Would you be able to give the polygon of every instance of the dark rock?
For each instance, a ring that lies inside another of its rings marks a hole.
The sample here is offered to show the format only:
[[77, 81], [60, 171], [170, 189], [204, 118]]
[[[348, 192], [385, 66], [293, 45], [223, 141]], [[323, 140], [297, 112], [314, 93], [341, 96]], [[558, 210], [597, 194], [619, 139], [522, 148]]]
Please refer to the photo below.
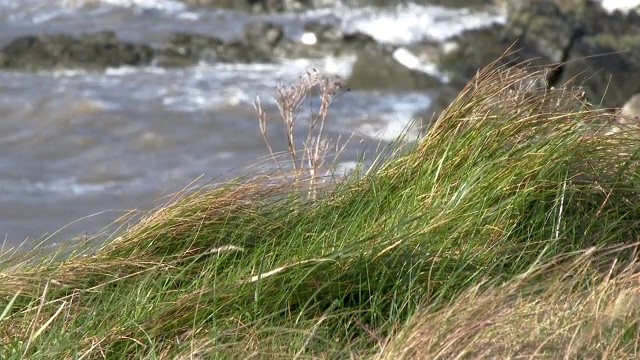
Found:
[[344, 34], [340, 37], [334, 40], [327, 36], [321, 37], [316, 44], [311, 45], [305, 44], [299, 41], [284, 39], [273, 49], [273, 55], [284, 58], [320, 58], [329, 55], [337, 56], [353, 54], [358, 51], [364, 49], [377, 47], [378, 45], [374, 39], [368, 35], [360, 33], [354, 33], [350, 34]]
[[256, 13], [273, 12], [285, 12], [300, 11], [310, 9], [315, 9], [335, 5], [338, 0], [182, 0], [187, 5], [197, 7], [210, 7], [231, 9], [243, 11], [248, 11]]
[[393, 57], [392, 49], [381, 47], [374, 49], [364, 49], [358, 52], [356, 62], [354, 63], [352, 73], [347, 82], [352, 89], [371, 90], [384, 90], [388, 91], [395, 90], [432, 89], [440, 86], [440, 81], [432, 76], [421, 71], [410, 69], [396, 61]]
[[580, 38], [572, 47], [560, 80], [560, 84], [570, 84], [583, 86], [588, 100], [593, 103], [605, 107], [619, 107], [633, 94], [640, 92], [640, 34], [620, 36], [608, 33]]
[[203, 35], [187, 33], [174, 33], [162, 45], [161, 50], [158, 51], [158, 56], [155, 61], [158, 66], [185, 66], [192, 65], [202, 60], [216, 61], [225, 44], [221, 39], [211, 37]]
[[345, 37], [345, 35], [341, 28], [334, 25], [313, 21], [304, 25], [304, 30], [305, 32], [314, 34], [319, 42], [335, 42], [342, 41]]
[[101, 32], [75, 37], [67, 34], [39, 35], [20, 37], [0, 49], [0, 68], [23, 70], [36, 70], [58, 68], [68, 68], [101, 69], [126, 65], [136, 66], [150, 64], [153, 58], [154, 51], [150, 46], [119, 41], [113, 32]]
[[[409, 1], [387, 0], [279, 0], [181, 0], [187, 5], [197, 7], [209, 7], [230, 9], [242, 11], [247, 11], [255, 13], [276, 12], [293, 12], [330, 7], [334, 6], [339, 2], [347, 6], [352, 7], [372, 6], [377, 7], [395, 7], [403, 3], [409, 3]], [[494, 0], [414, 0], [410, 3], [425, 5], [437, 5], [454, 8], [485, 8], [490, 5], [494, 5]]]
[[186, 33], [174, 34], [163, 44], [159, 64], [169, 64], [186, 65], [204, 59], [210, 61], [237, 62], [270, 62], [277, 58], [318, 58], [330, 55], [336, 56], [355, 53], [359, 49], [378, 46], [376, 42], [371, 36], [360, 33], [344, 34], [340, 28], [332, 25], [313, 22], [308, 24], [304, 29], [316, 33], [317, 43], [310, 45], [285, 37], [282, 26], [266, 21], [260, 21], [247, 24], [244, 28], [244, 36], [240, 39], [227, 43], [217, 38], [204, 35]]
[[505, 30], [512, 38], [520, 39], [521, 43], [547, 58], [552, 62], [557, 63], [563, 60], [566, 51], [575, 37], [576, 30], [568, 18], [562, 13], [557, 5], [550, 1], [539, 0], [530, 1], [529, 5], [511, 14]]
[[343, 0], [342, 2], [346, 5], [351, 7], [364, 6], [387, 7], [394, 7], [400, 4], [413, 3], [423, 5], [436, 5], [453, 8], [482, 8], [494, 4], [494, 0], [414, 0], [410, 1], [404, 0], [405, 1], [391, 0]]
[[250, 11], [252, 8], [252, 4], [256, 1], [228, 0], [182, 0], [186, 5], [196, 7], [205, 7], [220, 8], [237, 10], [244, 11]]
[[481, 8], [489, 6], [494, 4], [494, 0], [429, 0], [424, 2], [429, 4], [436, 5], [453, 8]]
[[467, 31], [450, 41], [448, 48], [452, 48], [441, 55], [439, 63], [441, 68], [449, 78], [453, 86], [460, 88], [475, 76], [478, 70], [494, 62], [500, 65], [528, 64], [533, 66], [549, 64], [551, 60], [526, 43], [506, 33], [503, 26], [497, 24], [487, 28]]
[[356, 33], [344, 34], [342, 41], [347, 45], [354, 46], [358, 48], [365, 47], [372, 44], [377, 44], [373, 37], [367, 34], [359, 32], [354, 32]]
[[462, 79], [468, 79], [474, 75], [476, 70], [488, 64], [499, 57], [511, 46], [511, 50], [516, 52], [513, 56], [509, 56], [500, 62], [531, 59], [531, 65], [557, 64], [566, 60], [574, 41], [586, 34], [602, 31], [603, 26], [598, 24], [608, 16], [601, 7], [589, 0], [576, 0], [568, 7], [566, 3], [550, 0], [533, 0], [528, 2], [518, 2], [509, 8], [508, 19], [506, 26], [498, 25], [485, 29], [467, 31], [454, 40], [458, 45], [458, 49], [443, 57], [445, 69], [458, 59], [462, 59], [463, 64], [457, 65], [463, 69]]
[[244, 30], [245, 40], [248, 45], [256, 48], [268, 53], [283, 39], [283, 31], [282, 27], [269, 22], [254, 22], [256, 23], [251, 23], [245, 26]]
[[242, 41], [232, 41], [224, 45], [216, 55], [216, 62], [241, 63], [253, 63], [257, 62], [262, 63], [268, 63], [273, 61], [272, 54], [265, 51], [262, 48], [253, 46]]
[[268, 62], [272, 61], [268, 51], [260, 46], [253, 46], [243, 41], [237, 40], [238, 41], [226, 42], [217, 38], [204, 35], [188, 33], [175, 33], [162, 44], [162, 48], [158, 52], [156, 63], [161, 66], [185, 66], [194, 64], [200, 61], [212, 62], [232, 62], [237, 63]]
[[617, 11], [609, 13], [596, 3], [589, 3], [589, 5], [579, 7], [565, 10], [565, 12], [571, 20], [574, 26], [581, 36], [597, 35], [604, 33], [616, 34], [620, 35], [635, 34], [640, 33], [640, 15], [636, 12], [630, 12], [627, 14]]
[[[547, 79], [549, 86], [560, 86], [568, 83], [585, 86], [587, 99], [607, 107], [620, 105], [634, 93], [639, 92], [640, 76], [640, 16], [636, 13], [623, 14], [619, 12], [608, 14], [597, 2], [586, 0], [576, 0], [569, 3], [551, 0], [536, 0], [527, 2], [514, 1], [515, 5], [509, 8], [508, 20], [505, 26], [496, 25], [490, 28], [468, 31], [452, 40], [454, 49], [441, 55], [439, 64], [450, 78], [455, 88], [460, 88], [474, 76], [477, 70], [500, 58], [496, 64], [512, 66], [521, 62], [532, 65], [555, 65]], [[499, 58], [512, 45], [511, 50], [516, 52]]]

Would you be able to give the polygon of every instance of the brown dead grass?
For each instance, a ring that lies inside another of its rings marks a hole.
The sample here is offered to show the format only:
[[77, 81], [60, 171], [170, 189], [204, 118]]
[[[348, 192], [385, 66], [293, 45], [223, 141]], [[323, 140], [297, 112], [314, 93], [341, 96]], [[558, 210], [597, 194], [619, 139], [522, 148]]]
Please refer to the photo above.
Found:
[[640, 274], [637, 260], [623, 267], [616, 260], [604, 261], [593, 248], [583, 252], [575, 259], [545, 266], [499, 286], [478, 285], [465, 292], [449, 306], [441, 309], [435, 309], [427, 305], [413, 317], [408, 327], [390, 341], [377, 359], [571, 359], [579, 358], [592, 359], [636, 359], [640, 349], [638, 323], [640, 319]]

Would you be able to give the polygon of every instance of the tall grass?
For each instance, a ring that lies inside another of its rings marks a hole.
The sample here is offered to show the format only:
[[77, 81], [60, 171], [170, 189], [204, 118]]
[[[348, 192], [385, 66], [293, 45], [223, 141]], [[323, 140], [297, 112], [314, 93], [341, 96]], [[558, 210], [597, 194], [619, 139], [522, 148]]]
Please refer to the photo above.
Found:
[[640, 221], [637, 130], [632, 127], [616, 132], [612, 114], [593, 108], [575, 92], [536, 86], [540, 72], [490, 67], [480, 72], [417, 144], [375, 164], [366, 174], [355, 174], [309, 197], [307, 183], [277, 180], [280, 175], [249, 178], [186, 191], [89, 252], [73, 246], [61, 254], [6, 253], [0, 262], [0, 357], [11, 359], [34, 358], [394, 358], [566, 357], [635, 358], [638, 353], [638, 286], [636, 256]]

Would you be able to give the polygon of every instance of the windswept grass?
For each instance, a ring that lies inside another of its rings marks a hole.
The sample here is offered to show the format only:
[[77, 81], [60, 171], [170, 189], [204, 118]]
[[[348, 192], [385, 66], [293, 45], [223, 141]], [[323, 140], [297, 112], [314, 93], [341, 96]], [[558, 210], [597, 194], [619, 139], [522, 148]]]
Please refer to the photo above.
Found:
[[286, 182], [279, 175], [246, 179], [187, 191], [89, 252], [78, 246], [62, 250], [62, 254], [8, 253], [0, 260], [0, 357], [9, 359], [36, 358], [179, 358], [407, 358], [477, 358], [532, 357], [637, 358], [640, 283], [637, 276], [636, 249], [639, 233], [638, 129], [613, 129], [612, 115], [584, 103], [579, 94], [563, 89], [549, 91], [536, 85], [540, 73], [514, 69], [490, 68], [481, 71], [417, 144], [377, 163], [365, 173], [356, 173], [308, 197], [309, 184]]

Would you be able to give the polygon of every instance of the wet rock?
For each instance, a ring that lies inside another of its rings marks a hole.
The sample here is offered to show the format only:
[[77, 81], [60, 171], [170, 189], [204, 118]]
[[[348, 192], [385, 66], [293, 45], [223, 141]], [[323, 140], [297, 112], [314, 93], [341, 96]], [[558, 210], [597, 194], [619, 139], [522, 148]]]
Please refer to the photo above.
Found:
[[285, 11], [287, 12], [300, 11], [335, 6], [338, 2], [338, 0], [256, 0], [254, 2], [258, 3], [257, 10], [267, 12], [281, 12]]
[[443, 52], [439, 57], [439, 66], [448, 77], [453, 86], [461, 88], [474, 77], [478, 70], [494, 62], [500, 65], [507, 65], [512, 66], [520, 63], [534, 65], [548, 64], [552, 61], [524, 42], [506, 32], [504, 26], [497, 24], [487, 28], [468, 31], [450, 40], [443, 48]]
[[640, 92], [640, 34], [619, 36], [607, 32], [602, 34], [580, 38], [571, 49], [566, 64], [563, 69], [560, 84], [580, 85], [584, 88], [588, 100], [593, 103], [605, 107], [620, 107], [634, 94]]
[[[543, 65], [556, 64], [566, 60], [570, 49], [575, 41], [586, 33], [597, 30], [590, 28], [594, 18], [601, 16], [601, 9], [585, 0], [574, 0], [574, 7], [562, 7], [554, 0], [536, 0], [525, 2], [510, 0], [508, 8], [508, 20], [505, 26], [497, 24], [488, 28], [468, 31], [449, 41], [454, 44], [453, 49], [442, 56], [441, 66], [448, 72], [457, 84], [464, 84], [474, 76], [477, 70], [489, 64], [502, 56], [509, 49], [508, 55], [497, 63], [513, 65], [521, 62], [536, 66]], [[553, 84], [558, 79], [552, 79]], [[577, 3], [583, 4], [581, 8]]]
[[218, 55], [224, 47], [224, 42], [220, 39], [199, 34], [185, 33], [177, 33], [171, 35], [168, 39], [164, 41], [158, 53], [155, 63], [160, 66], [166, 66], [171, 67], [192, 65], [206, 58], [207, 60], [214, 61], [218, 60]]
[[273, 50], [284, 37], [284, 33], [282, 27], [269, 22], [254, 22], [256, 23], [251, 23], [245, 26], [244, 31], [244, 40], [248, 45], [260, 50], [267, 54]]
[[[494, 4], [494, 0], [412, 0], [411, 3], [422, 5], [435, 5], [453, 8], [482, 8]], [[356, 7], [357, 6], [393, 7], [403, 3], [407, 3], [410, 1], [386, 0], [344, 0], [341, 2], [348, 6]]]
[[460, 90], [475, 76], [478, 70], [494, 62], [500, 66], [530, 65], [535, 66], [546, 65], [562, 61], [566, 56], [567, 48], [571, 45], [574, 29], [566, 23], [566, 19], [557, 6], [552, 1], [533, 1], [524, 5], [520, 2], [518, 6], [513, 6], [506, 25], [496, 24], [488, 28], [469, 30], [451, 39], [442, 46], [441, 53], [437, 58], [440, 67], [450, 80], [446, 88], [441, 92], [426, 113], [429, 118], [438, 116], [457, 95]]
[[286, 12], [299, 11], [309, 9], [315, 9], [324, 7], [333, 6], [337, 3], [337, 0], [182, 0], [187, 5], [197, 7], [211, 7], [231, 9], [243, 11], [249, 11], [254, 13], [275, 12]]
[[506, 32], [518, 38], [533, 54], [538, 53], [543, 56], [542, 63], [561, 64], [550, 74], [549, 84], [553, 86], [561, 86], [568, 84], [585, 86], [587, 100], [605, 107], [619, 106], [634, 93], [640, 90], [638, 85], [640, 64], [640, 15], [632, 12], [628, 14], [617, 12], [610, 14], [601, 7], [599, 2], [588, 0], [575, 0], [566, 2], [546, 0], [535, 0], [521, 6], [510, 14]]
[[[581, 8], [588, 6], [597, 5], [599, 0], [544, 0], [545, 2], [549, 2], [560, 9], [563, 12], [569, 11]], [[509, 15], [527, 8], [531, 2], [527, 2], [520, 0], [494, 0], [494, 4], [495, 4], [497, 8], [503, 10], [503, 13]], [[533, 0], [538, 1], [540, 0]]]
[[238, 10], [243, 11], [250, 11], [252, 8], [251, 4], [256, 1], [221, 0], [182, 0], [186, 5], [194, 7], [208, 7], [230, 9]]
[[157, 51], [158, 55], [155, 63], [160, 66], [188, 66], [203, 61], [211, 63], [220, 62], [241, 63], [264, 62], [270, 62], [272, 59], [267, 50], [259, 44], [256, 47], [242, 40], [238, 40], [226, 42], [218, 38], [199, 34], [187, 33], [177, 33], [170, 36], [162, 45], [161, 49]]
[[118, 40], [114, 32], [100, 32], [76, 37], [66, 34], [36, 35], [21, 37], [16, 39], [0, 49], [0, 68], [20, 70], [35, 70], [59, 68], [103, 69], [109, 67], [116, 67], [126, 65], [137, 66], [151, 63], [155, 51], [149, 45], [130, 43]]
[[511, 14], [507, 25], [505, 31], [510, 37], [519, 39], [523, 45], [542, 55], [550, 61], [556, 63], [562, 61], [568, 48], [569, 48], [577, 33], [569, 19], [564, 15], [556, 4], [550, 1], [539, 1], [531, 1], [529, 5]]
[[276, 56], [286, 58], [321, 58], [329, 55], [338, 56], [351, 55], [362, 49], [378, 47], [378, 45], [372, 37], [366, 34], [357, 32], [348, 34], [344, 33], [338, 28], [331, 25], [315, 25], [308, 27], [308, 30], [315, 30], [319, 32], [312, 31], [316, 37], [316, 42], [312, 44], [306, 44], [298, 40], [292, 40], [288, 39], [281, 41], [273, 51]]
[[341, 28], [332, 24], [323, 23], [315, 21], [313, 21], [304, 25], [304, 32], [314, 34], [318, 42], [336, 42], [344, 40], [345, 35]]
[[376, 41], [369, 35], [364, 33], [358, 32], [354, 32], [356, 33], [345, 34], [342, 39], [343, 45], [353, 48], [361, 48], [376, 44]]
[[[395, 7], [402, 3], [397, 0], [289, 0], [182, 0], [186, 5], [196, 7], [209, 7], [231, 9], [256, 13], [275, 12], [293, 12], [337, 6], [338, 3], [351, 7], [371, 6], [376, 7]], [[486, 8], [487, 6], [494, 5], [494, 0], [413, 0], [412, 3], [423, 5], [437, 5], [454, 8]]]
[[306, 57], [317, 58], [334, 55], [354, 54], [357, 50], [376, 45], [375, 40], [367, 35], [358, 33], [345, 34], [337, 27], [318, 25], [311, 25], [307, 28], [318, 32], [318, 41], [312, 45], [305, 44], [299, 41], [285, 38], [283, 28], [279, 25], [268, 22], [257, 22], [246, 25], [243, 37], [228, 42], [214, 36], [192, 33], [173, 33], [156, 48], [142, 44], [132, 44], [118, 40], [113, 32], [106, 32], [83, 35], [76, 37], [69, 35], [37, 35], [18, 38], [0, 50], [0, 68], [31, 70], [62, 68], [100, 69], [125, 65], [147, 65], [153, 62], [155, 65], [169, 67], [189, 66], [202, 61], [213, 63], [219, 62], [238, 63], [272, 62], [278, 58], [293, 58]]
[[371, 90], [382, 90], [389, 91], [396, 90], [433, 89], [441, 85], [440, 81], [436, 78], [430, 75], [420, 71], [408, 68], [397, 61], [393, 56], [393, 49], [380, 46], [374, 49], [364, 49], [358, 52], [356, 62], [354, 63], [352, 73], [347, 82], [352, 89]]
[[439, 57], [439, 65], [450, 77], [452, 86], [459, 89], [474, 76], [477, 70], [495, 61], [511, 46], [511, 50], [516, 52], [500, 59], [497, 63], [512, 66], [521, 62], [533, 65], [557, 65], [549, 74], [547, 80], [549, 86], [584, 85], [588, 101], [607, 107], [621, 106], [631, 95], [640, 91], [640, 22], [640, 15], [633, 12], [626, 14], [620, 12], [608, 13], [595, 1], [583, 0], [564, 1], [556, 0], [537, 0], [525, 2], [513, 0], [505, 0], [508, 16], [506, 26], [497, 25], [484, 29], [467, 31], [449, 42], [452, 46]]
[[436, 5], [453, 8], [483, 8], [489, 6], [494, 5], [494, 0], [430, 0], [425, 3]]

